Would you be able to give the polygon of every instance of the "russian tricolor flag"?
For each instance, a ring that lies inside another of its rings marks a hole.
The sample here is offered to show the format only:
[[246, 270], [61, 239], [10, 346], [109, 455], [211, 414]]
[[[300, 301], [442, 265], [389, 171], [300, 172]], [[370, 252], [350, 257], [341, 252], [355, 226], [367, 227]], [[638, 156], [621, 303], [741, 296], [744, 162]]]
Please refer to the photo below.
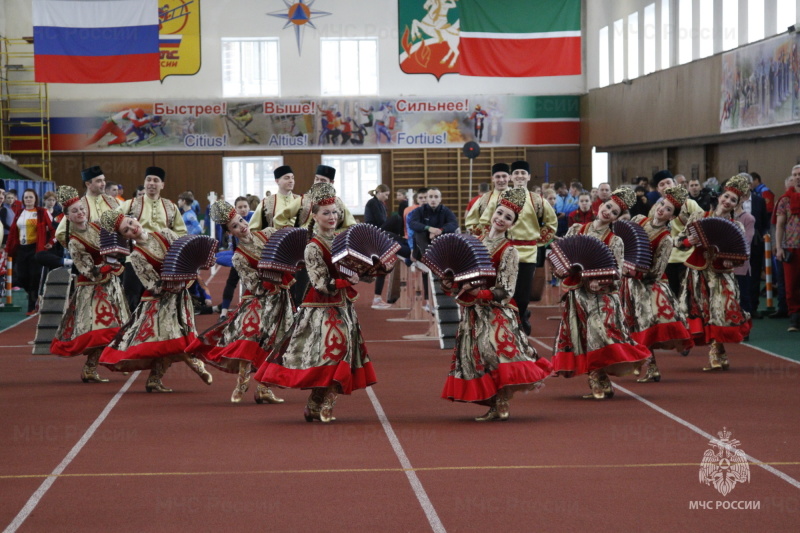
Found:
[[115, 83], [160, 80], [159, 49], [159, 25], [157, 0], [33, 0], [33, 13], [35, 66], [35, 78], [37, 82], [50, 83]]

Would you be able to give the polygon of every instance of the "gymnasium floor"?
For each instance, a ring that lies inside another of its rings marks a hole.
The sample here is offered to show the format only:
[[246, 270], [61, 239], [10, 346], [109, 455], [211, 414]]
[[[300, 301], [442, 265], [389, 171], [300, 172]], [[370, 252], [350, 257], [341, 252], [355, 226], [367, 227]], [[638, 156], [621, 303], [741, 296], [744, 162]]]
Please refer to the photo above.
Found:
[[[168, 395], [145, 394], [143, 374], [111, 374], [107, 384], [82, 384], [78, 378], [83, 361], [29, 355], [36, 320], [26, 320], [0, 332], [0, 495], [0, 522], [10, 531], [601, 531], [794, 531], [800, 521], [800, 386], [800, 365], [786, 355], [797, 357], [797, 341], [771, 320], [756, 321], [750, 345], [729, 346], [730, 372], [702, 373], [706, 353], [698, 347], [687, 357], [660, 351], [661, 383], [638, 384], [633, 377], [615, 379], [618, 394], [610, 401], [581, 400], [588, 389], [584, 378], [550, 378], [541, 392], [514, 397], [510, 421], [481, 424], [471, 420], [486, 408], [439, 399], [452, 356], [434, 341], [408, 341], [402, 335], [425, 333], [426, 323], [386, 322], [407, 312], [370, 310], [372, 287], [364, 284], [357, 310], [379, 380], [373, 388], [339, 398], [333, 424], [306, 423], [302, 416], [306, 391], [276, 390], [287, 401], [280, 405], [256, 405], [250, 396], [239, 406], [228, 402], [236, 377], [213, 370], [214, 382], [209, 388], [183, 365], [174, 365], [163, 381], [176, 392]], [[726, 495], [699, 481], [700, 466], [711, 439], [726, 428], [747, 458], [750, 479], [737, 483]], [[534, 347], [548, 357], [559, 309], [543, 305], [533, 308]], [[228, 272], [223, 268], [211, 282], [213, 294], [219, 294]], [[758, 346], [784, 338], [788, 352], [775, 343], [768, 352]], [[215, 317], [198, 317], [198, 329], [209, 325]]]

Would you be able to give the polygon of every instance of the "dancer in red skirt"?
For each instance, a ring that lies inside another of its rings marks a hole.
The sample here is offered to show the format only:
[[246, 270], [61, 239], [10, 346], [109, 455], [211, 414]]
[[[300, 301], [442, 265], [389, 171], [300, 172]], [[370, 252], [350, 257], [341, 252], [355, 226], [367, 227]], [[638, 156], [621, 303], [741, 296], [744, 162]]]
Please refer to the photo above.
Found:
[[[566, 378], [588, 373], [591, 393], [583, 398], [605, 399], [613, 397], [614, 391], [609, 375], [622, 376], [632, 373], [650, 354], [650, 350], [632, 340], [626, 325], [617, 287], [599, 284], [596, 280], [587, 281], [577, 275], [564, 279], [561, 286], [568, 291], [562, 297], [562, 318], [555, 340], [553, 365], [556, 372]], [[591, 235], [609, 246], [617, 261], [619, 270], [623, 265], [623, 244], [621, 239], [612, 232], [611, 225], [635, 203], [635, 194], [632, 189], [623, 187], [614, 191], [610, 199], [600, 205], [597, 218], [593, 222], [573, 225], [566, 235]]]
[[[287, 273], [279, 285], [260, 280], [257, 273], [257, 267], [263, 249], [269, 238], [276, 230], [272, 227], [261, 231], [251, 231], [247, 223], [236, 211], [234, 207], [223, 200], [218, 200], [212, 207], [210, 213], [215, 222], [226, 228], [238, 242], [232, 261], [245, 290], [238, 308], [224, 321], [203, 332], [187, 349], [188, 353], [201, 354], [208, 363], [226, 372], [238, 374], [237, 383], [231, 397], [232, 402], [237, 403], [241, 401], [248, 388], [252, 373], [259, 368], [276, 342], [284, 336], [293, 322], [294, 310], [289, 289], [295, 280]], [[257, 403], [282, 403], [267, 386], [258, 384], [254, 398]]]
[[507, 238], [507, 231], [513, 226], [525, 204], [527, 189], [516, 188], [503, 191], [491, 220], [490, 230], [481, 237], [491, 255], [497, 276], [489, 281], [488, 288], [480, 290], [468, 282], [459, 284], [442, 278], [442, 286], [445, 291], [456, 294], [455, 299], [462, 309], [450, 371], [441, 397], [452, 401], [467, 402], [490, 406], [488, 412], [475, 421], [507, 420], [509, 416], [509, 402], [517, 391], [529, 391], [540, 387], [544, 379], [552, 373], [552, 365], [545, 359], [539, 358], [521, 329], [516, 304], [512, 298], [518, 272], [519, 254]]
[[287, 388], [312, 389], [304, 413], [306, 421], [318, 420], [325, 423], [333, 420], [333, 410], [338, 394], [348, 395], [377, 382], [361, 332], [353, 303], [358, 296], [353, 287], [359, 280], [357, 275], [345, 279], [338, 271], [332, 261], [331, 249], [338, 220], [341, 213], [337, 211], [335, 190], [329, 184], [321, 183], [312, 187], [312, 221], [309, 229], [313, 236], [305, 252], [305, 263], [311, 283], [292, 327], [257, 373], [255, 379], [264, 384]]
[[662, 197], [651, 212], [652, 219], [639, 214], [631, 220], [644, 228], [649, 238], [652, 255], [652, 263], [648, 272], [625, 272], [620, 290], [626, 321], [632, 339], [650, 349], [651, 354], [647, 361], [647, 371], [637, 382], [660, 382], [661, 375], [655, 359], [654, 349], [674, 349], [682, 352], [691, 348], [693, 344], [686, 322], [685, 316], [679, 310], [676, 295], [671, 291], [665, 272], [673, 247], [673, 241], [670, 233], [669, 222], [680, 214], [680, 210], [689, 194], [683, 187], [666, 188]]
[[101, 226], [109, 232], [118, 232], [123, 238], [135, 240], [135, 247], [130, 257], [135, 273], [145, 287], [145, 292], [129, 323], [122, 327], [113, 341], [102, 353], [99, 363], [116, 371], [151, 370], [146, 385], [146, 392], [173, 392], [160, 381], [173, 361], [183, 361], [209, 385], [212, 381], [212, 375], [204, 369], [203, 362], [184, 352], [195, 337], [194, 309], [187, 288], [176, 290], [163, 286], [160, 274], [164, 258], [171, 244], [178, 236], [168, 228], [157, 232], [146, 232], [135, 218], [125, 216], [120, 210], [104, 212], [101, 216]]
[[109, 382], [97, 374], [97, 365], [102, 351], [116, 335], [121, 325], [128, 320], [129, 314], [127, 302], [119, 279], [125, 268], [119, 263], [107, 263], [100, 254], [100, 228], [96, 223], [87, 223], [87, 210], [76, 189], [69, 186], [60, 186], [57, 192], [58, 200], [66, 214], [67, 221], [64, 245], [69, 249], [75, 267], [79, 273], [66, 310], [50, 347], [50, 353], [64, 357], [87, 355], [87, 360], [81, 375], [82, 382]]
[[[701, 246], [699, 240], [685, 230], [678, 237], [677, 247], [686, 251], [694, 245], [694, 250], [684, 264], [688, 267], [679, 299], [682, 310], [686, 315], [690, 331], [696, 345], [710, 345], [709, 364], [703, 371], [728, 370], [729, 364], [723, 343], [739, 343], [749, 334], [751, 323], [749, 314], [741, 308], [739, 287], [733, 272], [733, 263], [727, 260], [710, 260], [707, 250]], [[734, 209], [749, 193], [749, 183], [746, 177], [738, 175], [731, 178], [725, 183], [723, 191], [719, 196], [717, 207], [713, 211], [693, 213], [686, 225], [707, 217], [719, 217], [734, 221]], [[743, 232], [742, 223], [735, 221]]]

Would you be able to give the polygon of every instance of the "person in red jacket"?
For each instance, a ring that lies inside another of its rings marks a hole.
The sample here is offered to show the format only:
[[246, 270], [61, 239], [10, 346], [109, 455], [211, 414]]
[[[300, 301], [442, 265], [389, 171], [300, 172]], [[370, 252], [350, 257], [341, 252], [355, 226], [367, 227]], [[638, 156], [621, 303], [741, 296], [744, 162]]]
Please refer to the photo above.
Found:
[[592, 203], [590, 193], [581, 193], [578, 201], [579, 209], [573, 211], [569, 214], [568, 219], [569, 224], [568, 227], [571, 227], [575, 224], [583, 224], [591, 222], [596, 218], [592, 210]]
[[46, 209], [38, 206], [39, 200], [36, 191], [32, 189], [26, 189], [23, 194], [23, 201], [24, 209], [17, 214], [9, 231], [7, 247], [8, 255], [12, 258], [18, 285], [28, 293], [28, 310], [27, 315], [31, 316], [37, 313], [38, 290], [41, 276], [41, 267], [35, 260], [35, 253], [52, 248], [55, 242], [55, 233], [52, 226], [52, 221]]

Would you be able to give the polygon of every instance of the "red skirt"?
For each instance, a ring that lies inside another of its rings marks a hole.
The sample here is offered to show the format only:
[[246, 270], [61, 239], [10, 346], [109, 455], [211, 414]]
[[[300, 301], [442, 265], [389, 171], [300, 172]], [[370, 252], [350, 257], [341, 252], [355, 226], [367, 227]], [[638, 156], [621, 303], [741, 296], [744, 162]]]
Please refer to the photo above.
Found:
[[108, 345], [116, 335], [119, 329], [118, 327], [90, 331], [69, 341], [61, 341], [55, 338], [51, 341], [50, 349], [50, 353], [63, 357], [72, 357], [85, 354], [89, 350], [103, 347]]

